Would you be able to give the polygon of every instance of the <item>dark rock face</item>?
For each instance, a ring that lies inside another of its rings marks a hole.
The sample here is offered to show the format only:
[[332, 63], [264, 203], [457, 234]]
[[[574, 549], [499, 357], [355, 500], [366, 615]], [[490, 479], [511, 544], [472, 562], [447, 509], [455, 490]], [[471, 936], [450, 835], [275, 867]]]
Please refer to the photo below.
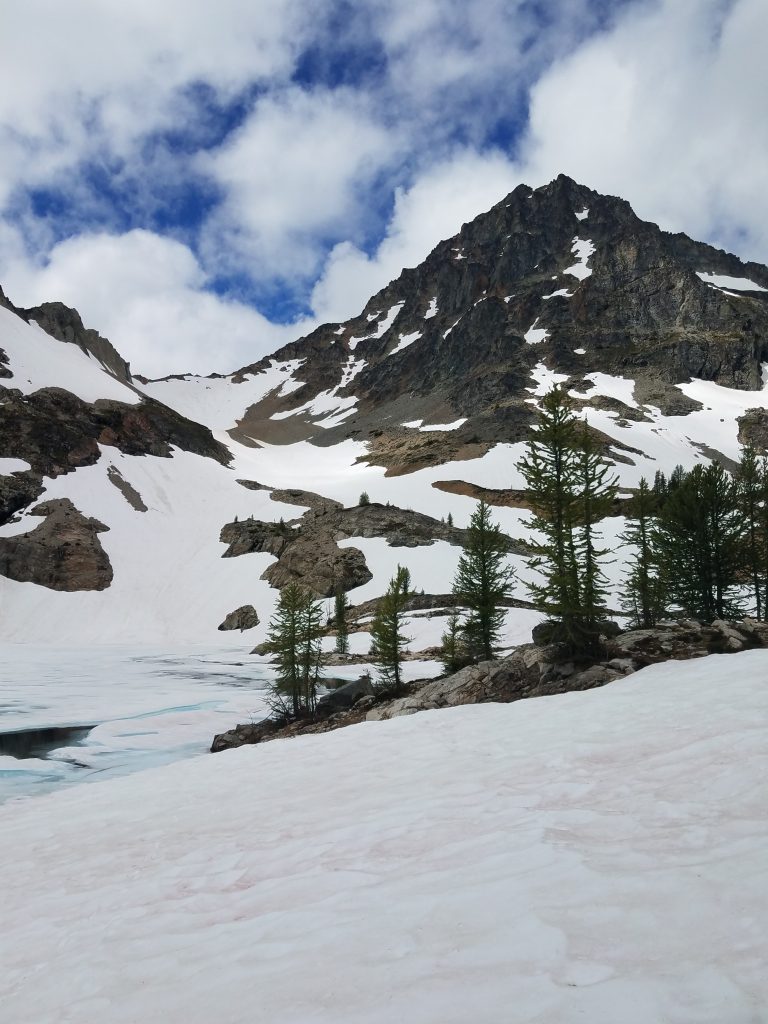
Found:
[[29, 533], [0, 538], [0, 574], [19, 582], [32, 582], [56, 591], [73, 591], [102, 590], [109, 586], [113, 575], [111, 565], [97, 535], [109, 529], [99, 521], [83, 516], [68, 499], [56, 499], [39, 504], [32, 510], [32, 514], [45, 517], [43, 522]]
[[738, 442], [743, 445], [752, 445], [759, 455], [768, 455], [768, 410], [756, 408], [747, 410], [745, 414], [738, 418]]
[[218, 627], [218, 631], [224, 631], [237, 630], [244, 631], [253, 628], [259, 624], [260, 620], [255, 608], [251, 605], [244, 605], [229, 613]]
[[[351, 436], [371, 443], [370, 460], [396, 473], [476, 455], [497, 442], [523, 440], [533, 416], [527, 400], [532, 370], [540, 362], [578, 381], [595, 370], [636, 380], [636, 400], [656, 405], [666, 414], [683, 414], [698, 406], [673, 386], [694, 377], [755, 391], [761, 386], [760, 363], [768, 357], [768, 294], [754, 291], [732, 296], [698, 278], [697, 272], [743, 277], [768, 288], [768, 269], [641, 221], [624, 200], [598, 194], [563, 175], [535, 192], [523, 184], [485, 214], [464, 225], [455, 237], [439, 244], [419, 267], [410, 269], [372, 298], [360, 315], [342, 326], [326, 325], [276, 353], [275, 358], [304, 360], [296, 376], [307, 383], [282, 399], [273, 394], [248, 412], [241, 429], [254, 437], [270, 429], [268, 416], [300, 407], [321, 392], [340, 386], [349, 357], [366, 362], [352, 382], [337, 393], [359, 397], [356, 411], [339, 426], [325, 431], [305, 416], [281, 421], [324, 445]], [[574, 240], [590, 240], [594, 247], [584, 280], [566, 272], [578, 262]], [[455, 430], [424, 434], [401, 425], [418, 418], [436, 424], [467, 420]], [[535, 324], [549, 333], [541, 343], [528, 344], [523, 336]], [[616, 410], [629, 420], [643, 414], [616, 402]], [[420, 334], [407, 348], [394, 352], [402, 335]], [[377, 338], [377, 328], [391, 312], [392, 325]], [[257, 372], [268, 364], [266, 359], [239, 372]]]

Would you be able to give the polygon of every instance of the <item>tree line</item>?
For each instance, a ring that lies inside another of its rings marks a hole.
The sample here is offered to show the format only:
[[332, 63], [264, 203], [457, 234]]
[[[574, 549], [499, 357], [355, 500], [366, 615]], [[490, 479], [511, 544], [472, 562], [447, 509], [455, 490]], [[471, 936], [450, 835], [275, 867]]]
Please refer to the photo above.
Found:
[[[525, 585], [533, 607], [545, 615], [544, 639], [560, 644], [572, 657], [588, 659], [599, 653], [610, 614], [606, 570], [612, 554], [601, 545], [599, 523], [608, 516], [624, 514], [627, 525], [620, 539], [631, 552], [621, 591], [621, 608], [633, 626], [649, 628], [668, 615], [683, 615], [705, 621], [753, 612], [759, 620], [768, 618], [768, 462], [747, 445], [733, 474], [717, 463], [698, 464], [688, 471], [679, 466], [668, 477], [658, 471], [651, 485], [644, 478], [619, 510], [617, 506], [618, 481], [606, 451], [586, 421], [579, 418], [565, 390], [555, 386], [543, 399], [519, 466], [532, 515], [528, 562], [534, 578]], [[493, 521], [489, 506], [481, 500], [471, 518], [453, 583], [454, 606], [442, 637], [442, 658], [447, 672], [496, 656], [505, 613], [516, 577], [509, 564], [510, 541]], [[286, 718], [315, 714], [321, 660], [320, 639], [324, 631], [320, 602], [293, 582], [282, 590], [266, 644], [278, 668], [272, 706]], [[409, 640], [404, 631], [405, 615], [413, 593], [408, 568], [399, 565], [378, 605], [370, 627], [372, 660], [377, 666], [377, 689], [393, 697], [403, 693], [403, 662]], [[339, 589], [329, 623], [335, 629], [337, 653], [348, 653], [347, 598]]]

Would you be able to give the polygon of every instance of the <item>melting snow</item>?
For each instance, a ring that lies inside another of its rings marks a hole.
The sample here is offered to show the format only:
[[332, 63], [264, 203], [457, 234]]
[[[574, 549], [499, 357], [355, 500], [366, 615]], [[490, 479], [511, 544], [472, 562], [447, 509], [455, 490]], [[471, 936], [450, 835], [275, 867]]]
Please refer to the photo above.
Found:
[[632, 408], [640, 408], [634, 397], [635, 380], [609, 375], [598, 372], [586, 374], [586, 379], [592, 381], [595, 386], [584, 393], [578, 393], [573, 390], [568, 392], [573, 397], [587, 400], [599, 395], [615, 399]]
[[572, 246], [572, 251], [577, 258], [577, 262], [562, 272], [576, 277], [581, 281], [592, 275], [592, 270], [587, 267], [587, 261], [595, 251], [595, 247], [591, 240], [575, 237]]
[[422, 332], [417, 331], [410, 334], [400, 334], [398, 343], [389, 354], [390, 356], [407, 348], [422, 336]]
[[451, 423], [443, 424], [434, 424], [422, 425], [418, 428], [421, 432], [440, 431], [452, 431], [460, 428], [466, 421], [466, 416], [465, 418], [461, 418]]
[[577, 348], [573, 350], [575, 354], [584, 355], [587, 351], [583, 348]]
[[543, 300], [547, 300], [552, 298], [561, 296], [570, 298], [574, 294], [566, 289], [560, 289], [549, 294], [541, 296]]
[[727, 289], [746, 290], [764, 292], [768, 292], [768, 289], [759, 285], [747, 278], [740, 278], [710, 273], [696, 272], [698, 277], [707, 284], [720, 289]]
[[424, 315], [424, 319], [429, 319], [433, 317], [437, 314], [438, 310], [437, 303], [437, 299], [438, 298], [434, 297], [430, 300], [430, 304], [425, 314]]
[[543, 397], [554, 386], [568, 380], [568, 374], [560, 374], [547, 368], [542, 361], [535, 366], [531, 372], [531, 376], [536, 384], [535, 388], [527, 388], [526, 390], [537, 397]]
[[575, 213], [576, 218], [581, 221], [587, 218], [589, 211], [588, 207], [581, 210]]
[[379, 338], [383, 336], [393, 324], [404, 304], [404, 301], [400, 301], [392, 306], [383, 320], [378, 323], [376, 333], [374, 337]]
[[14, 473], [21, 472], [31, 469], [31, 465], [24, 460], [15, 458], [0, 458], [0, 476], [6, 476]]
[[538, 318], [524, 335], [525, 341], [529, 344], [538, 344], [546, 340], [550, 333], [544, 328], [537, 328]]

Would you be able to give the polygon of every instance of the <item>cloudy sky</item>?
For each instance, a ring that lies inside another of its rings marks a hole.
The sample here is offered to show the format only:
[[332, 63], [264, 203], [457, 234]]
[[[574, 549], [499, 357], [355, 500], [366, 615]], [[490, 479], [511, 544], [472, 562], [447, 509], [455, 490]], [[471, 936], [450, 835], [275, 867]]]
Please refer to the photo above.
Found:
[[356, 314], [370, 295], [522, 181], [538, 187], [562, 171], [600, 191], [624, 196], [641, 216], [768, 264], [768, 123], [767, 0], [219, 0], [215, 3], [185, 0], [26, 0], [4, 5], [0, 38], [0, 283], [19, 306], [60, 298], [112, 340], [139, 373], [228, 371], [323, 323]]

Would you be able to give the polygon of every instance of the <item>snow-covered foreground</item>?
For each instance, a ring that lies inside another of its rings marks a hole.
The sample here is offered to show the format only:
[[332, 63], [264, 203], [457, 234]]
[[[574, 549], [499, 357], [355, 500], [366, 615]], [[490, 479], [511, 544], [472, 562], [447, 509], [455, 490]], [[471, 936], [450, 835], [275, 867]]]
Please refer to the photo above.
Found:
[[758, 1024], [768, 1001], [764, 954], [768, 943], [765, 835], [768, 766], [766, 654], [752, 652], [652, 668], [602, 689], [512, 704], [463, 707], [229, 752], [0, 808], [0, 844], [3, 853], [0, 1006], [13, 1024], [158, 1021], [189, 1024], [267, 1021], [277, 1024], [443, 1024], [588, 1021], [592, 1024]]

